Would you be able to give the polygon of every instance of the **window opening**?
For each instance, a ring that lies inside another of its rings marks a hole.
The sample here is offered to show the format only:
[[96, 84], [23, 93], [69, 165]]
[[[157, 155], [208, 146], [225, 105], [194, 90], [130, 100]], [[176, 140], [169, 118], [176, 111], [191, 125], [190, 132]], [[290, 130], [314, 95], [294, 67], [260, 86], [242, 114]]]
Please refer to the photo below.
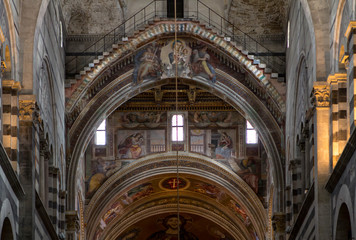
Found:
[[[184, 16], [184, 0], [176, 0], [176, 14], [177, 18], [183, 18]], [[174, 10], [174, 0], [167, 0], [167, 17], [169, 18], [173, 18], [175, 17]]]
[[288, 21], [287, 30], [287, 48], [289, 48], [290, 44], [290, 21]]
[[99, 126], [96, 131], [95, 138], [95, 144], [98, 145], [106, 145], [106, 120], [103, 120], [103, 121]]
[[184, 137], [184, 126], [183, 115], [173, 115], [172, 120], [172, 141], [183, 141]]
[[252, 125], [251, 125], [249, 121], [246, 120], [246, 143], [249, 144], [256, 144], [258, 141], [258, 136], [256, 131]]

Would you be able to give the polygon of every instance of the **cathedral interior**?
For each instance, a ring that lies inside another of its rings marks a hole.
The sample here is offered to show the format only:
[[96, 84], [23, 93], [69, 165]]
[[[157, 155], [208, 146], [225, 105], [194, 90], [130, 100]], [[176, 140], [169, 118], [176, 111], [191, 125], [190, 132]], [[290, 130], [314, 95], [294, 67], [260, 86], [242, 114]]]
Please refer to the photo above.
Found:
[[355, 63], [353, 58], [356, 53], [356, 0], [69, 0], [0, 0], [0, 240], [54, 239], [83, 240], [345, 240], [356, 239], [356, 105]]

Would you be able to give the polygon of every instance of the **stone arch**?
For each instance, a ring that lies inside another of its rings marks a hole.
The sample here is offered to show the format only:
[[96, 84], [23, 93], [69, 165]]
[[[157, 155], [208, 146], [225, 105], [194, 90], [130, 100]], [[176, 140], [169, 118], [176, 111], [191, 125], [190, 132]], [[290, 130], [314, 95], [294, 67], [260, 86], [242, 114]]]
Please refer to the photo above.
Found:
[[[131, 186], [137, 183], [142, 183], [144, 179], [156, 178], [163, 175], [172, 174], [176, 174], [176, 154], [160, 154], [158, 155], [151, 155], [132, 163], [129, 167], [124, 168], [120, 170], [107, 180], [90, 201], [85, 211], [85, 215], [88, 219], [85, 225], [88, 227], [90, 234], [86, 237], [92, 238], [95, 230], [96, 224], [100, 222], [100, 218], [105, 212], [105, 207], [112, 204], [120, 193], [124, 192], [127, 186]], [[222, 164], [213, 162], [208, 157], [204, 157], [198, 154], [182, 152], [179, 156], [181, 166], [180, 175], [187, 175], [206, 179], [223, 188], [227, 192], [231, 193], [241, 204], [251, 218], [251, 221], [259, 237], [263, 238], [267, 224], [267, 216], [263, 206], [257, 196], [249, 186], [236, 174]], [[154, 166], [161, 169], [158, 172], [150, 166]], [[200, 166], [205, 166], [204, 170], [200, 169]], [[212, 202], [216, 204], [216, 199]]]
[[15, 78], [14, 73], [15, 75], [16, 69], [16, 64], [14, 64], [18, 62], [18, 56], [16, 53], [16, 30], [14, 24], [13, 16], [11, 8], [11, 5], [9, 0], [3, 0], [3, 2], [5, 6], [6, 16], [7, 14], [8, 31], [9, 35], [7, 40], [6, 38], [6, 44], [11, 47], [9, 47], [9, 52], [7, 53], [10, 57], [11, 58], [7, 61], [10, 62], [11, 67], [10, 78]]
[[[339, 0], [336, 12], [335, 21], [334, 25], [335, 27], [333, 35], [333, 43], [332, 50], [331, 63], [332, 71], [337, 72], [339, 71], [340, 51], [342, 43], [342, 40], [344, 32], [341, 32], [343, 18], [345, 17], [343, 13], [346, 5], [349, 0]], [[350, 21], [352, 19], [354, 14], [351, 14], [351, 17]], [[353, 0], [350, 1], [354, 2]], [[350, 10], [354, 11], [351, 9], [350, 9]]]
[[[356, 234], [353, 232], [351, 232], [351, 238], [347, 238], [350, 230], [350, 232], [354, 225], [353, 216], [349, 214], [353, 212], [353, 207], [350, 192], [346, 184], [342, 185], [337, 197], [335, 210], [335, 214], [333, 217], [333, 239], [337, 240], [346, 239], [352, 239], [352, 237]], [[350, 229], [344, 231], [347, 225], [349, 224]], [[346, 235], [346, 238], [342, 238]]]
[[[53, 72], [50, 67], [49, 61], [47, 56], [45, 56], [42, 61], [40, 75], [34, 84], [38, 86], [37, 89], [36, 97], [40, 110], [41, 118], [45, 119], [44, 132], [45, 132], [47, 139], [48, 143], [54, 146], [52, 153], [52, 156], [56, 158], [58, 156], [59, 150], [57, 144], [57, 140], [56, 136], [57, 132], [57, 124], [56, 111], [55, 94], [52, 73]], [[49, 136], [50, 133], [53, 136]], [[51, 118], [47, 120], [46, 118]]]
[[[101, 122], [107, 116], [123, 103], [134, 96], [155, 86], [160, 86], [174, 79], [151, 80], [138, 85], [132, 85], [130, 78], [133, 70], [126, 70], [124, 74], [120, 75], [115, 72], [119, 67], [121, 58], [126, 62], [132, 62], [132, 58], [126, 58], [127, 54], [141, 46], [153, 42], [158, 38], [172, 36], [172, 23], [162, 23], [139, 34], [141, 37], [115, 49], [96, 64], [90, 70], [84, 71], [81, 79], [70, 89], [66, 89], [67, 102], [66, 107], [68, 119], [74, 111], [78, 112], [74, 119], [68, 126], [70, 128], [68, 146], [69, 152], [67, 160], [69, 164], [67, 183], [69, 188], [68, 209], [74, 209], [74, 197], [76, 193], [74, 181], [76, 174], [76, 170], [79, 159], [86, 147], [90, 138], [93, 134], [94, 130]], [[232, 76], [220, 70], [216, 73], [227, 82], [223, 84], [218, 82], [214, 84], [198, 79], [181, 79], [182, 83], [193, 83], [206, 90], [222, 98], [237, 110], [242, 109], [243, 114], [256, 127], [271, 160], [274, 171], [276, 199], [276, 210], [283, 211], [284, 197], [284, 175], [280, 158], [282, 133], [279, 125], [261, 99], [254, 93]], [[240, 65], [242, 71], [247, 72], [247, 76], [260, 84], [261, 88], [269, 89], [268, 93], [275, 97], [270, 102], [277, 102], [281, 108], [275, 111], [283, 111], [284, 107], [279, 104], [283, 99], [269, 81], [269, 75], [255, 65], [233, 45], [218, 37], [213, 38], [209, 31], [189, 22], [182, 22], [179, 29], [190, 37], [209, 42], [216, 51], [222, 52], [226, 62], [231, 66], [235, 63]], [[100, 90], [93, 95], [89, 95], [88, 102], [83, 101], [92, 87]], [[104, 79], [111, 79], [108, 83], [103, 84]]]
[[352, 231], [350, 215], [347, 205], [343, 203], [340, 208], [339, 211], [337, 220], [336, 225], [335, 240], [349, 240], [353, 239], [352, 236]]
[[1, 232], [1, 240], [9, 240], [14, 239], [13, 231], [12, 228], [11, 223], [9, 219], [10, 218], [5, 218]]
[[[128, 98], [138, 93], [136, 89], [131, 90], [124, 86], [120, 87], [121, 91], [117, 91], [113, 95], [109, 89], [116, 87], [112, 86], [110, 88], [101, 90], [104, 91], [100, 95], [106, 99], [107, 102], [100, 102], [101, 107], [99, 111], [87, 112], [90, 116], [88, 120], [85, 116], [85, 121], [81, 124], [77, 125], [83, 128], [81, 129], [78, 136], [75, 132], [70, 132], [71, 137], [77, 136], [78, 140], [73, 142], [73, 143], [77, 142], [72, 153], [72, 161], [70, 161], [70, 167], [68, 171], [68, 182], [67, 186], [70, 188], [74, 186], [72, 182], [75, 178], [77, 161], [84, 150], [85, 150], [89, 140], [89, 137], [93, 134], [93, 130], [100, 124], [103, 118], [107, 116], [119, 106]], [[279, 159], [278, 151], [269, 131], [266, 127], [265, 123], [258, 115], [258, 111], [250, 107], [244, 111], [248, 112], [254, 126], [258, 126], [258, 130], [270, 157], [278, 162], [272, 163], [276, 170], [274, 173], [274, 177], [278, 185], [278, 190], [276, 190], [278, 197], [276, 201], [283, 201], [279, 195], [283, 194], [283, 178]], [[247, 107], [245, 100], [239, 99], [236, 91], [228, 90], [219, 84], [215, 85], [213, 90], [209, 84], [204, 84], [201, 82], [197, 82], [200, 87], [204, 87], [213, 91], [215, 94], [224, 95], [227, 101], [238, 109], [238, 105], [242, 105], [243, 101]], [[166, 80], [157, 81], [157, 80], [140, 86], [139, 91], [141, 92], [154, 86], [158, 86], [164, 83]], [[71, 192], [75, 190], [74, 188], [69, 190], [69, 201], [75, 194]], [[105, 91], [109, 91], [111, 99], [105, 97]], [[279, 202], [275, 206], [278, 210], [283, 205]], [[88, 109], [96, 110], [90, 104], [86, 106]], [[99, 101], [98, 99], [94, 99], [93, 103]], [[69, 202], [69, 207], [72, 204]], [[70, 130], [76, 130], [74, 128]], [[119, 82], [120, 79], [116, 80]]]
[[[310, 49], [311, 53], [309, 55], [313, 58], [312, 60], [313, 66], [309, 66], [313, 69], [312, 75], [313, 73], [312, 79], [316, 79], [316, 71], [317, 61], [315, 56], [316, 56], [316, 46], [315, 32], [313, 20], [314, 13], [314, 11], [312, 14], [312, 11], [309, 6], [308, 0], [301, 0], [299, 1], [302, 7], [305, 17], [307, 21], [308, 28], [311, 39], [312, 48], [311, 46]], [[309, 87], [311, 87], [313, 83], [309, 83]], [[296, 5], [298, 1], [295, 1], [295, 3]], [[291, 7], [290, 12], [292, 9]], [[319, 14], [317, 13], [316, 13], [317, 15]]]
[[[328, 32], [323, 32], [323, 29], [328, 29], [330, 20], [329, 19], [330, 15], [328, 7], [321, 8], [318, 6], [322, 3], [312, 0], [301, 0], [301, 4], [303, 8], [307, 22], [309, 26], [309, 30], [312, 42], [315, 47], [311, 47], [311, 56], [315, 56], [313, 60], [315, 64], [313, 67], [313, 74], [315, 74], [312, 79], [314, 79], [317, 81], [325, 81], [328, 73], [327, 70], [330, 63], [327, 61], [328, 57], [323, 49], [327, 49], [329, 46], [328, 36]], [[309, 4], [309, 2], [316, 2], [313, 4]]]
[[0, 222], [1, 236], [1, 240], [10, 239], [16, 239], [16, 232], [15, 221], [13, 213], [9, 199], [5, 199], [2, 203], [0, 214]]

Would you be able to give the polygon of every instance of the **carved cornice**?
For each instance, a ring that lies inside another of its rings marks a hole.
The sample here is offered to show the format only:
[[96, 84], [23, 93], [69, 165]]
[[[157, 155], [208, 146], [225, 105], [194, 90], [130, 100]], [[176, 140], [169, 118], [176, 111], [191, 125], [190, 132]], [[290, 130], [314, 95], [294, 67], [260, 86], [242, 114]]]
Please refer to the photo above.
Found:
[[8, 79], [10, 80], [3, 80], [2, 83], [3, 88], [9, 88], [19, 91], [21, 90], [21, 86], [20, 82], [16, 82], [15, 80]]
[[336, 73], [332, 75], [329, 75], [327, 81], [330, 84], [337, 84], [342, 82], [346, 82], [347, 80], [347, 74], [345, 73]]
[[330, 85], [325, 82], [315, 82], [311, 96], [311, 103], [316, 107], [329, 107], [330, 105]]

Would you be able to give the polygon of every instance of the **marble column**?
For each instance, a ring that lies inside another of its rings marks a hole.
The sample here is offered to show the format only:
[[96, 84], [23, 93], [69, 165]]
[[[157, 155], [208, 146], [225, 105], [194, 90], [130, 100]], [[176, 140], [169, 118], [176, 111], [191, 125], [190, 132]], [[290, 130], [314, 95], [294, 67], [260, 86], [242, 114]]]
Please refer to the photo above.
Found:
[[330, 85], [326, 82], [314, 82], [314, 86], [312, 94], [312, 103], [315, 109], [314, 114], [314, 139], [315, 153], [314, 160], [315, 206], [315, 211], [316, 239], [330, 239], [331, 235], [331, 226], [330, 203], [330, 194], [326, 191], [325, 186], [330, 174], [330, 123]]

